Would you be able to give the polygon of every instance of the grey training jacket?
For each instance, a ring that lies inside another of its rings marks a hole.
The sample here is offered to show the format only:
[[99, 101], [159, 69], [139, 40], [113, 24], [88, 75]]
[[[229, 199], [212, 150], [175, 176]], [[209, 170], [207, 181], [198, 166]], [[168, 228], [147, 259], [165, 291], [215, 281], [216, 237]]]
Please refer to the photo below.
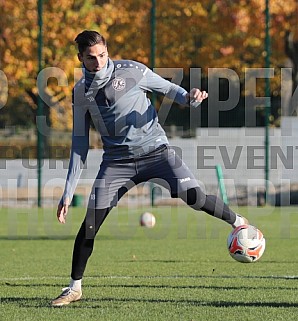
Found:
[[116, 160], [140, 157], [163, 144], [168, 144], [167, 136], [159, 123], [156, 110], [147, 96], [147, 92], [154, 92], [162, 95], [182, 105], [188, 105], [187, 96], [187, 91], [181, 87], [159, 76], [143, 64], [129, 60], [109, 61], [114, 64], [112, 73], [108, 81], [102, 86], [90, 81], [86, 76], [81, 78], [75, 86], [73, 92], [73, 128], [71, 153], [69, 167], [62, 202], [67, 197], [71, 200], [88, 153], [89, 145], [89, 130], [92, 121], [102, 140], [104, 152], [103, 156], [104, 160]]

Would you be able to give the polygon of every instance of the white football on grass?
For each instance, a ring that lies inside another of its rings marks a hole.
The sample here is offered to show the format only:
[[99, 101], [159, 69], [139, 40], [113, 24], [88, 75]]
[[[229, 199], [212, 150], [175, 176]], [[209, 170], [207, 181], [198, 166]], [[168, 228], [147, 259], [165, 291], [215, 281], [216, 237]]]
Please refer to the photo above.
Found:
[[263, 234], [259, 229], [254, 226], [250, 225], [241, 225], [234, 229], [229, 235], [227, 241], [227, 245], [229, 253], [233, 259], [239, 262], [246, 263], [250, 263], [258, 261], [262, 256], [265, 250], [266, 244]]
[[144, 227], [150, 228], [154, 227], [156, 223], [156, 219], [154, 215], [153, 214], [149, 212], [146, 212], [142, 214], [140, 218], [140, 225]]

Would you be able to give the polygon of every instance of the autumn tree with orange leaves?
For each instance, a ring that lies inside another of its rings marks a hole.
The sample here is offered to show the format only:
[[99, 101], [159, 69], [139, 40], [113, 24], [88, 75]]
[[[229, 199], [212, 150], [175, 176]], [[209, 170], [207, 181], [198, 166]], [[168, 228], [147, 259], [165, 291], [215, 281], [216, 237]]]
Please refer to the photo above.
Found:
[[[167, 1], [157, 1], [156, 15], [157, 34], [156, 67], [168, 67], [183, 68], [186, 76], [192, 67], [202, 68], [203, 74], [208, 77], [208, 68], [221, 67], [231, 68], [236, 72], [243, 81], [245, 68], [264, 67], [265, 1], [251, 0], [234, 1], [230, 0], [203, 0], [199, 2], [191, 0], [186, 3], [177, 0]], [[46, 104], [44, 109], [48, 119], [48, 125], [56, 129], [71, 129], [71, 109], [70, 98], [75, 76], [75, 69], [80, 67], [73, 39], [78, 33], [85, 29], [95, 29], [108, 38], [109, 52], [112, 58], [134, 59], [150, 65], [150, 16], [151, 2], [141, 0], [111, 1], [79, 0], [75, 1], [67, 0], [56, 1], [48, 0], [43, 4], [43, 68], [54, 68], [53, 77], [49, 78], [45, 90]], [[35, 117], [37, 94], [38, 65], [37, 60], [38, 33], [37, 18], [37, 1], [25, 0], [18, 4], [11, 0], [0, 0], [2, 10], [0, 32], [0, 69], [7, 79], [8, 89], [8, 100], [2, 108], [0, 118], [10, 110], [10, 117], [2, 119], [2, 126], [13, 123], [13, 119], [17, 114]], [[280, 95], [280, 67], [284, 65], [287, 57], [285, 50], [285, 37], [287, 32], [297, 33], [297, 10], [298, 5], [296, 0], [270, 0], [271, 23], [270, 28], [272, 52], [271, 64], [275, 69], [275, 76], [271, 81], [272, 95]], [[59, 84], [59, 80], [64, 80], [63, 85]]]

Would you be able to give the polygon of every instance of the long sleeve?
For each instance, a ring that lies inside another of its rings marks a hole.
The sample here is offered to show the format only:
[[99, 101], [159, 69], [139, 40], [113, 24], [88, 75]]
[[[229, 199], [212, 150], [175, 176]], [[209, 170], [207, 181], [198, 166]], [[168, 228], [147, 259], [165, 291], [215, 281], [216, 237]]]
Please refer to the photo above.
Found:
[[189, 105], [187, 97], [187, 91], [183, 88], [163, 78], [148, 68], [146, 68], [144, 72], [144, 76], [139, 84], [143, 89], [151, 92], [155, 92], [163, 95], [181, 105]]
[[63, 203], [67, 197], [71, 201], [79, 179], [84, 165], [86, 160], [89, 148], [89, 139], [90, 117], [89, 112], [80, 106], [73, 106], [73, 122], [72, 143], [70, 159], [67, 177], [66, 181], [65, 188], [62, 199]]
[[183, 106], [188, 106], [194, 108], [198, 107], [202, 103], [198, 101], [189, 101], [187, 94], [189, 93], [185, 89], [180, 86], [169, 81], [163, 78], [146, 67], [144, 73], [144, 77], [141, 82], [140, 86], [144, 89], [152, 92], [153, 91], [164, 95], [168, 98]]

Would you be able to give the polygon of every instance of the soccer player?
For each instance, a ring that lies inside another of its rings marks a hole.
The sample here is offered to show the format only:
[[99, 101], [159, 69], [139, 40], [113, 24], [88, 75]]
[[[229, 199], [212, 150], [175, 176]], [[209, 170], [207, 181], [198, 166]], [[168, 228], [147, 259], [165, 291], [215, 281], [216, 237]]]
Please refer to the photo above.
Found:
[[85, 218], [77, 234], [74, 245], [70, 283], [57, 298], [51, 302], [52, 306], [63, 306], [80, 299], [82, 295], [81, 283], [87, 262], [93, 250], [94, 239], [100, 227], [111, 210], [128, 190], [137, 184], [157, 178], [162, 186], [169, 190], [172, 197], [179, 198], [195, 210], [201, 210], [226, 222], [234, 228], [248, 222], [245, 218], [235, 213], [215, 195], [205, 195], [194, 176], [188, 168], [169, 145], [166, 135], [158, 121], [156, 109], [146, 95], [147, 92], [154, 92], [165, 96], [180, 104], [195, 108], [208, 96], [207, 92], [194, 88], [188, 93], [185, 89], [164, 79], [139, 62], [128, 60], [122, 60], [114, 61], [109, 58], [106, 40], [102, 35], [95, 31], [84, 30], [75, 39], [79, 50], [78, 57], [83, 67], [83, 76], [73, 88], [73, 129], [71, 155], [64, 193], [57, 209], [57, 217], [60, 223], [65, 223], [66, 216], [89, 149], [89, 130], [91, 121], [101, 136], [104, 153], [89, 199]]

